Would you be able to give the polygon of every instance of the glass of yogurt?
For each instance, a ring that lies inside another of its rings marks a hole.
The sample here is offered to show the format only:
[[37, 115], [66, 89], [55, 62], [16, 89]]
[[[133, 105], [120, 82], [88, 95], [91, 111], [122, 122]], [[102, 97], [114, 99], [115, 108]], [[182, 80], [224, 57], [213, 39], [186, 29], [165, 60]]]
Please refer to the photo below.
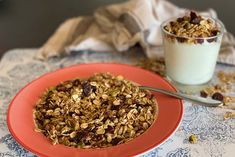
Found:
[[197, 85], [204, 84], [210, 81], [213, 75], [219, 51], [224, 30], [223, 24], [218, 20], [208, 17], [204, 17], [200, 16], [194, 12], [190, 12], [190, 14], [182, 17], [170, 19], [164, 22], [161, 26], [163, 41], [165, 58], [166, 70], [167, 77], [171, 80], [181, 84], [190, 85]]

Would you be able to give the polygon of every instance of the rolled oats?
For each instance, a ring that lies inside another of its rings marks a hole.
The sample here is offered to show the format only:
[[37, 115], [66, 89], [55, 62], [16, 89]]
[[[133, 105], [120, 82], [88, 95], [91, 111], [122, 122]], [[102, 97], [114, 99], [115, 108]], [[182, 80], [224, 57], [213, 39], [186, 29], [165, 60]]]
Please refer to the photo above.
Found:
[[87, 79], [82, 80], [78, 79], [64, 82], [46, 91], [36, 105], [34, 112], [34, 118], [36, 127], [35, 131], [43, 133], [48, 138], [52, 141], [53, 144], [63, 144], [67, 146], [82, 148], [98, 148], [111, 146], [127, 142], [140, 135], [148, 129], [154, 121], [156, 117], [157, 108], [155, 100], [150, 92], [140, 90], [138, 86], [129, 81], [125, 80], [122, 76], [113, 76], [107, 73], [99, 73], [101, 74], [96, 74]]

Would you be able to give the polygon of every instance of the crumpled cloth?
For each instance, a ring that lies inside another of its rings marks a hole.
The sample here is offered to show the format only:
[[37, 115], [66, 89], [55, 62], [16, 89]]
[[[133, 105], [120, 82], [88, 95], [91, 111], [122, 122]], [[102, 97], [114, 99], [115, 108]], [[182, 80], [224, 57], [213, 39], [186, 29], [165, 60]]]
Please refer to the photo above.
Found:
[[[129, 1], [122, 3], [105, 6], [97, 9], [93, 16], [82, 16], [69, 19], [62, 23], [52, 36], [48, 40], [39, 50], [37, 54], [37, 58], [45, 59], [52, 56], [56, 56], [73, 51], [87, 50], [102, 51], [116, 51], [120, 52], [127, 51], [136, 45], [140, 45], [143, 51], [148, 57], [153, 59], [164, 56], [163, 51], [160, 26], [162, 22], [172, 17], [183, 15], [190, 10], [180, 8], [166, 0], [129, 0]], [[235, 40], [232, 34], [228, 32], [225, 32], [218, 60], [218, 62], [235, 65]], [[201, 15], [217, 18], [216, 12], [212, 9], [208, 9], [207, 11], [201, 12]]]

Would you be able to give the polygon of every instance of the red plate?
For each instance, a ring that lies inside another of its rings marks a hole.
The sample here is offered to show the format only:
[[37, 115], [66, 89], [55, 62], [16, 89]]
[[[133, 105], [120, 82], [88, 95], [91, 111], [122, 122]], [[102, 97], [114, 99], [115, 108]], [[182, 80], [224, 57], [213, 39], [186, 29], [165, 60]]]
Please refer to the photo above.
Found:
[[127, 143], [112, 147], [97, 149], [82, 149], [67, 147], [63, 145], [57, 145], [53, 146], [46, 137], [41, 134], [34, 131], [33, 114], [33, 109], [37, 101], [46, 88], [56, 85], [62, 81], [68, 80], [77, 77], [88, 77], [94, 73], [103, 72], [109, 72], [115, 75], [122, 75], [126, 78], [139, 84], [168, 90], [175, 91], [174, 87], [162, 78], [159, 76], [148, 71], [133, 66], [118, 64], [98, 63], [96, 64], [84, 64], [70, 67], [46, 74], [32, 82], [22, 89], [15, 97], [11, 103], [8, 110], [7, 120], [9, 129], [14, 138], [24, 147], [28, 150], [40, 156], [62, 157], [73, 156], [117, 156], [115, 157], [124, 156], [131, 156], [140, 154], [160, 145], [172, 135], [179, 125], [183, 114], [183, 106], [181, 101], [168, 96], [157, 93], [154, 93], [158, 103], [158, 115], [157, 119], [152, 126], [144, 134]]

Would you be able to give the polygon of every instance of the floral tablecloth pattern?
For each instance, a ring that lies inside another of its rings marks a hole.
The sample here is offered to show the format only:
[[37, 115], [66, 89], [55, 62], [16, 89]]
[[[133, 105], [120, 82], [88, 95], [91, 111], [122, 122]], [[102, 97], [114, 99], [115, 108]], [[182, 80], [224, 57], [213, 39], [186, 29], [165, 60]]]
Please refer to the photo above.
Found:
[[[37, 49], [16, 49], [7, 52], [0, 61], [0, 157], [13, 157], [17, 156], [28, 157], [36, 156], [26, 150], [17, 143], [11, 135], [8, 130], [6, 122], [6, 115], [8, 107], [12, 99], [19, 90], [29, 82], [43, 74], [57, 69], [76, 64], [96, 62], [116, 62], [129, 64], [133, 64], [137, 60], [144, 57], [140, 52], [117, 53], [97, 52], [88, 51], [78, 52], [73, 52], [66, 56], [59, 58], [52, 58], [46, 61], [41, 61], [34, 58]], [[235, 119], [223, 120], [223, 114], [229, 109], [211, 108], [195, 105], [189, 102], [184, 102], [184, 115], [181, 124], [174, 135], [173, 135], [159, 147], [147, 152], [141, 156], [150, 157], [205, 157], [209, 156], [214, 157], [235, 157]], [[217, 65], [216, 71], [222, 70], [227, 72], [231, 71], [235, 71], [235, 67], [224, 65]], [[193, 134], [197, 135], [198, 139], [198, 144], [189, 144], [188, 137]], [[235, 95], [234, 91], [235, 85], [233, 85], [233, 90], [230, 94], [234, 96]], [[215, 77], [212, 83], [217, 81]]]

